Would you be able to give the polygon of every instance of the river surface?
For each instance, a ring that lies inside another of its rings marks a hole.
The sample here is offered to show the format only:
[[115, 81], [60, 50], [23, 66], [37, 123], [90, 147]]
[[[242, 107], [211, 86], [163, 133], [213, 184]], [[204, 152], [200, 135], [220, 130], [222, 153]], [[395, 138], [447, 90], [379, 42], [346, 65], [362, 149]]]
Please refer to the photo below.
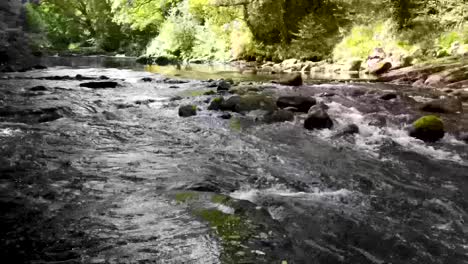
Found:
[[[416, 104], [439, 95], [434, 92], [387, 84], [316, 82], [293, 88], [262, 81], [273, 76], [245, 76], [230, 70], [174, 70], [169, 67], [158, 69], [168, 75], [147, 71], [126, 59], [110, 60], [56, 58], [46, 70], [4, 74], [0, 80], [0, 204], [2, 211], [0, 233], [0, 255], [16, 263], [237, 263], [383, 264], [387, 263], [468, 264], [468, 145], [455, 137], [458, 130], [467, 128], [467, 105], [463, 114], [442, 115], [449, 131], [441, 142], [430, 144], [408, 137], [405, 127], [423, 114], [416, 109]], [[255, 86], [272, 95], [309, 95], [328, 105], [335, 126], [332, 130], [310, 131], [303, 129], [304, 115], [297, 115], [292, 122], [269, 124], [257, 122], [254, 113], [243, 115], [234, 113], [230, 120], [220, 118], [221, 113], [207, 110], [207, 101], [214, 97], [201, 92], [211, 90], [206, 79], [231, 78], [247, 87]], [[79, 86], [85, 82], [102, 80], [106, 76], [120, 85], [112, 89], [92, 89]], [[178, 107], [184, 104], [196, 104], [199, 109], [197, 116], [185, 118], [178, 117]], [[337, 131], [351, 123], [358, 125], [361, 131], [356, 135], [338, 136]], [[398, 99], [385, 101], [378, 98], [388, 92], [398, 93]]]

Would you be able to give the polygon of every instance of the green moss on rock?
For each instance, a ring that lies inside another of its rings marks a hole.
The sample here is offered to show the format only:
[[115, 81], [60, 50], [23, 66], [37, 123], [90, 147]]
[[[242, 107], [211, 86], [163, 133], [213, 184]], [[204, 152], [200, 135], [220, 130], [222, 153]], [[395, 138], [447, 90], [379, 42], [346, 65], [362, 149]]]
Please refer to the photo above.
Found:
[[195, 192], [180, 192], [182, 193], [177, 193], [175, 196], [175, 200], [179, 203], [185, 203], [189, 201], [198, 199], [199, 198], [199, 194]]
[[414, 122], [413, 125], [416, 129], [431, 130], [442, 130], [444, 129], [444, 125], [441, 119], [438, 117], [434, 115], [429, 115], [421, 118]]
[[417, 120], [413, 123], [409, 134], [411, 136], [427, 142], [434, 142], [444, 137], [445, 132], [444, 129], [444, 125], [442, 121], [439, 117], [433, 115], [429, 115], [421, 118]]

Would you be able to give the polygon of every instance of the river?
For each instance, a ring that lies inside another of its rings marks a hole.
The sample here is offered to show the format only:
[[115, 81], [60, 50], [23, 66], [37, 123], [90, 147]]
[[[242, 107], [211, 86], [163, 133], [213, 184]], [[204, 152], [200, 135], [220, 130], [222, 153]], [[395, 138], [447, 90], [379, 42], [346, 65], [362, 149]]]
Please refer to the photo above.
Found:
[[[343, 263], [376, 264], [393, 263], [468, 264], [468, 145], [455, 137], [456, 130], [468, 121], [466, 104], [463, 114], [443, 115], [449, 133], [438, 143], [425, 143], [407, 135], [406, 126], [421, 114], [413, 104], [438, 96], [433, 92], [381, 83], [317, 81], [314, 75], [304, 86], [292, 88], [268, 82], [273, 76], [243, 75], [226, 66], [200, 66], [177, 71], [172, 66], [147, 69], [126, 59], [78, 58], [57, 58], [46, 61], [49, 69], [4, 74], [0, 79], [0, 206], [2, 210], [0, 236], [0, 255], [17, 263], [300, 263], [322, 264]], [[256, 122], [254, 114], [241, 115], [234, 113], [230, 120], [219, 118], [221, 113], [207, 110], [207, 101], [214, 96], [201, 93], [210, 89], [206, 79], [231, 78], [243, 85], [260, 87], [274, 96], [294, 94], [312, 96], [328, 105], [328, 111], [336, 125], [332, 130], [308, 131], [302, 127], [304, 116], [296, 114], [295, 121], [271, 124]], [[84, 82], [106, 79], [102, 75], [119, 84], [115, 89], [92, 89], [79, 86]], [[178, 106], [195, 103], [199, 109], [197, 116], [185, 118], [178, 117]], [[335, 132], [352, 123], [358, 125], [361, 132], [355, 135], [337, 136]], [[398, 93], [398, 99], [388, 101], [380, 100], [379, 95], [389, 92]], [[342, 75], [322, 78], [343, 79]]]

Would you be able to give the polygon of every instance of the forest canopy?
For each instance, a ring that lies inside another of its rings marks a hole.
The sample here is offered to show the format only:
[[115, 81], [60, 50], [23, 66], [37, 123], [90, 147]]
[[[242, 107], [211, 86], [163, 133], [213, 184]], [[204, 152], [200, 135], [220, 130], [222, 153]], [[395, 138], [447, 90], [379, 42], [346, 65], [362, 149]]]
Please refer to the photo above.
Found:
[[468, 0], [41, 0], [26, 4], [28, 29], [34, 36], [34, 48], [51, 52], [71, 52], [88, 54], [109, 52], [137, 56], [141, 55], [191, 60], [224, 61], [238, 59], [279, 61], [289, 58], [309, 60], [365, 58], [374, 47], [381, 47], [389, 52], [413, 56], [422, 60], [450, 55], [461, 50], [468, 51]]

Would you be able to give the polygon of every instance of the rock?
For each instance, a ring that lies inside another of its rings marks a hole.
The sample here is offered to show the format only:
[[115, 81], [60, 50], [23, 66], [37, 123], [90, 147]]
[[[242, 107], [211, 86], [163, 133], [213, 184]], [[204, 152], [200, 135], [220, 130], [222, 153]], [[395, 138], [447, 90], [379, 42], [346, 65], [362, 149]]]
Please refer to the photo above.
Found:
[[397, 94], [395, 93], [388, 93], [384, 94], [381, 96], [380, 97], [381, 100], [387, 100], [385, 101], [389, 100], [398, 98], [397, 97]]
[[284, 110], [292, 112], [299, 112], [299, 109], [298, 109], [294, 107], [287, 107], [282, 110]]
[[223, 103], [221, 105], [221, 110], [227, 111], [240, 112], [246, 112], [254, 110], [260, 110], [273, 111], [277, 109], [276, 105], [274, 101], [271, 97], [265, 95], [257, 94], [249, 94], [241, 96], [233, 96], [228, 99]]
[[417, 80], [412, 84], [412, 87], [423, 87], [424, 85], [425, 79], [423, 78], [421, 78]]
[[109, 80], [110, 78], [106, 76], [102, 75], [101, 76], [100, 75], [98, 79], [101, 80]]
[[307, 113], [312, 106], [316, 104], [316, 100], [315, 99], [311, 97], [301, 96], [281, 96], [283, 97], [279, 97], [276, 103], [279, 108], [293, 107], [299, 110], [297, 111]]
[[44, 86], [37, 86], [30, 88], [29, 91], [47, 91], [48, 89]]
[[303, 73], [305, 72], [309, 73], [307, 72], [311, 72], [311, 70], [314, 66], [315, 64], [311, 61], [307, 61], [301, 69], [301, 73], [302, 71]]
[[180, 96], [175, 96], [171, 98], [170, 97], [170, 101], [178, 101], [184, 99]]
[[430, 75], [425, 81], [424, 84], [425, 86], [436, 87], [442, 87], [444, 84], [443, 78], [441, 75], [437, 74], [432, 74], [434, 75]]
[[359, 127], [357, 125], [353, 124], [349, 124], [342, 129], [336, 134], [335, 133], [335, 137], [340, 137], [348, 135], [358, 134], [359, 132]]
[[179, 107], [179, 111], [178, 112], [179, 116], [184, 117], [188, 117], [197, 115], [197, 107], [194, 105], [184, 105]]
[[365, 117], [368, 121], [368, 125], [373, 126], [379, 127], [383, 127], [387, 125], [387, 121], [385, 115], [377, 114], [371, 114]]
[[370, 74], [379, 75], [387, 72], [392, 68], [392, 64], [390, 62], [386, 61], [382, 61], [375, 64], [371, 67], [369, 68], [369, 72]]
[[84, 83], [80, 84], [80, 87], [85, 87], [95, 89], [115, 88], [119, 85], [118, 84], [117, 82], [106, 81], [108, 82], [92, 82]]
[[419, 109], [423, 111], [429, 112], [440, 113], [454, 113], [461, 112], [463, 111], [462, 104], [461, 100], [454, 98], [447, 98], [445, 99], [437, 99], [423, 104]]
[[107, 111], [103, 111], [103, 113], [102, 113], [105, 119], [108, 120], [120, 120], [120, 118], [117, 114]]
[[308, 112], [313, 111], [314, 111], [315, 107], [317, 107], [323, 110], [328, 110], [329, 108], [330, 107], [323, 102], [319, 102], [319, 103], [315, 105], [316, 106], [311, 108], [311, 110], [310, 108]]
[[224, 98], [222, 97], [218, 97], [211, 100], [210, 106], [209, 104], [208, 110], [212, 110], [216, 111], [220, 110], [222, 105], [224, 102]]
[[220, 119], [231, 119], [232, 117], [233, 116], [229, 113], [224, 113], [218, 117], [222, 118]]
[[231, 96], [231, 97], [224, 101], [221, 105], [220, 110], [227, 111], [235, 111], [236, 107], [240, 102], [240, 96]]
[[309, 130], [320, 129], [329, 129], [333, 127], [333, 122], [326, 111], [319, 106], [317, 105], [311, 108], [309, 112], [308, 116], [304, 122], [304, 127]]
[[301, 86], [303, 83], [302, 75], [299, 73], [294, 73], [296, 74], [292, 74], [289, 76], [284, 78], [279, 81], [279, 84], [291, 86]]
[[146, 82], [152, 82], [153, 80], [153, 79], [149, 77], [145, 77], [141, 79], [141, 81]]
[[286, 110], [280, 109], [273, 112], [270, 112], [264, 115], [263, 120], [267, 123], [273, 123], [289, 121], [293, 121], [294, 119], [294, 114], [291, 112]]
[[284, 60], [281, 64], [281, 67], [284, 69], [289, 69], [295, 66], [299, 61], [299, 60], [293, 58], [291, 59]]
[[211, 90], [204, 92], [204, 95], [216, 95], [217, 93], [215, 91]]
[[444, 129], [444, 125], [442, 121], [439, 117], [433, 115], [429, 115], [421, 118], [415, 121], [410, 129], [409, 134], [412, 137], [422, 140], [426, 142], [434, 142], [444, 137], [445, 132]]
[[355, 59], [350, 61], [349, 61], [347, 66], [347, 70], [350, 71], [360, 71], [362, 62], [363, 61], [359, 59]]
[[265, 95], [257, 94], [246, 94], [248, 95], [241, 96], [240, 99], [239, 103], [236, 105], [235, 110], [237, 112], [246, 112], [259, 109], [269, 111], [273, 111], [277, 109], [276, 105], [274, 101], [271, 97]]
[[227, 91], [231, 88], [231, 84], [228, 82], [224, 80], [221, 80], [217, 82], [217, 86], [216, 86], [218, 91]]
[[171, 89], [178, 89], [181, 87], [174, 85], [168, 87]]

